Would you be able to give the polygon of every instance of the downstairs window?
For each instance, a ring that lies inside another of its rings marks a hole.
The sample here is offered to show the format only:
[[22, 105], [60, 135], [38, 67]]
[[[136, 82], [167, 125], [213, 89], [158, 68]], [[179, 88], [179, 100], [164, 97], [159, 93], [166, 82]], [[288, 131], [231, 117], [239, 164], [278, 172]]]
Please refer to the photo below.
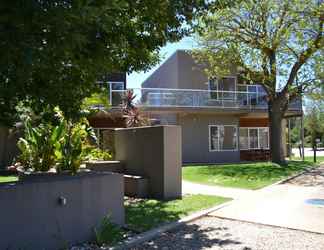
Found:
[[240, 150], [264, 149], [269, 149], [269, 128], [267, 127], [252, 127], [248, 128], [242, 127], [244, 128], [240, 128]]
[[209, 151], [230, 151], [237, 150], [237, 127], [232, 125], [209, 125]]

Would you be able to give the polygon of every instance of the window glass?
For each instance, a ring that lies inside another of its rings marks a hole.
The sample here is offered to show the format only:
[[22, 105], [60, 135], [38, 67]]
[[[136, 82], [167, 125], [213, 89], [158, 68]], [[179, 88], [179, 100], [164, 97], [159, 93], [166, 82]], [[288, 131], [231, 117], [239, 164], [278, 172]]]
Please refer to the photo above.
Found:
[[209, 90], [213, 91], [215, 92], [210, 92], [210, 98], [215, 99], [219, 98], [218, 97], [217, 94], [216, 90], [217, 92], [217, 81], [216, 79], [212, 79], [210, 80], [209, 81]]
[[124, 88], [124, 83], [122, 82], [115, 82], [111, 83], [111, 86], [112, 90], [123, 90]]
[[260, 128], [259, 131], [259, 136], [260, 148], [263, 149], [268, 149], [269, 147], [269, 132], [268, 128]]
[[258, 130], [257, 128], [253, 129], [255, 128], [251, 129], [249, 129], [249, 136], [250, 146], [249, 144], [250, 149], [257, 149], [258, 147]]
[[235, 78], [231, 77], [225, 77], [218, 80], [218, 90], [221, 91], [222, 91], [221, 94], [224, 100], [225, 99], [234, 99], [235, 95], [234, 90], [235, 92]]
[[240, 128], [240, 149], [245, 150], [245, 149], [249, 149], [249, 145], [248, 132], [248, 128]]
[[236, 127], [234, 126], [220, 126], [219, 128], [220, 134], [219, 132], [220, 149], [223, 150], [235, 150], [237, 146], [237, 136]]
[[218, 143], [218, 127], [216, 126], [210, 126], [210, 150], [219, 150]]

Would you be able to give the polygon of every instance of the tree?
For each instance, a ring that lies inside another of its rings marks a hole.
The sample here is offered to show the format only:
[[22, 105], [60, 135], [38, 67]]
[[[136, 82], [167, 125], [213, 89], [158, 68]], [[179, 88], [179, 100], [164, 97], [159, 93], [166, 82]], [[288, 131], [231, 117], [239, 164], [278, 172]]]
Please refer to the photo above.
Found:
[[302, 95], [306, 88], [322, 83], [318, 80], [315, 70], [315, 65], [322, 67], [323, 32], [324, 10], [324, 5], [322, 1], [308, 0], [303, 1], [295, 0], [247, 0], [243, 1], [235, 1], [231, 5], [221, 9], [217, 9], [205, 15], [199, 21], [197, 32], [201, 48], [194, 52], [198, 61], [207, 62], [209, 66], [207, 73], [211, 76], [223, 76], [229, 73], [234, 64], [239, 74], [248, 82], [258, 83], [263, 86], [268, 96], [268, 112], [270, 124], [270, 145], [272, 156], [272, 161], [280, 164], [285, 163], [283, 146], [280, 142], [282, 134], [281, 124], [289, 103]]
[[0, 124], [11, 125], [16, 118], [16, 105], [21, 101], [27, 99], [34, 102], [34, 108], [48, 104], [55, 106], [59, 106], [66, 116], [73, 116], [80, 107], [84, 98], [90, 96], [97, 86], [93, 83], [108, 72], [128, 72], [147, 69], [157, 62], [159, 48], [169, 42], [179, 41], [188, 31], [194, 16], [204, 9], [205, 5], [203, 0], [169, 0], [149, 1], [117, 0], [76, 1], [66, 0], [20, 0], [18, 1], [1, 1], [0, 6], [1, 16], [0, 25]]

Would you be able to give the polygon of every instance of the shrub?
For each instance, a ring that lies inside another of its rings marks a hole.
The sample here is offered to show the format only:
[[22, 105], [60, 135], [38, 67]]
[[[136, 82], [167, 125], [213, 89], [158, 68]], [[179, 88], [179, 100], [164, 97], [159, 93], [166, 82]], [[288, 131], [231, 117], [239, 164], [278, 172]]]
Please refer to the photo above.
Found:
[[82, 119], [77, 122], [73, 122], [70, 120], [66, 120], [58, 110], [56, 114], [59, 119], [54, 125], [49, 122], [41, 122], [36, 126], [33, 127], [29, 118], [25, 121], [25, 133], [24, 138], [20, 138], [17, 145], [20, 150], [20, 155], [18, 159], [19, 164], [26, 170], [48, 172], [51, 168], [55, 168], [58, 173], [65, 170], [71, 171], [73, 175], [77, 172], [84, 158], [84, 152], [88, 143], [89, 136], [93, 137], [95, 135], [89, 126], [86, 119]]
[[111, 222], [109, 216], [106, 216], [102, 221], [98, 228], [94, 228], [96, 244], [100, 246], [105, 245], [103, 244], [111, 245], [115, 244], [123, 238], [123, 232], [120, 227], [116, 225]]
[[64, 123], [57, 126], [53, 126], [49, 124], [41, 124], [37, 127], [33, 127], [29, 119], [25, 123], [25, 133], [24, 138], [20, 138], [17, 145], [21, 153], [17, 160], [23, 165], [24, 169], [29, 169], [33, 171], [47, 171], [55, 165], [55, 149], [58, 143], [59, 144], [61, 139], [64, 132]]
[[103, 150], [98, 148], [94, 148], [92, 149], [91, 149], [87, 156], [87, 159], [90, 160], [105, 160], [105, 161], [113, 159], [112, 158], [112, 154], [108, 151]]

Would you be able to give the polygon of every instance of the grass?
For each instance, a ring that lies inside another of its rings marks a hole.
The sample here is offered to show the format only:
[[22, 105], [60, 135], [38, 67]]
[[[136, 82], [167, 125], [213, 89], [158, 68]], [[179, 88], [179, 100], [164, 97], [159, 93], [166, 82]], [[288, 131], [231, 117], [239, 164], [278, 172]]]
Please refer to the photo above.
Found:
[[168, 222], [175, 221], [188, 215], [193, 212], [209, 208], [230, 200], [230, 199], [222, 197], [205, 195], [188, 195], [180, 199], [169, 201], [162, 201], [150, 199], [135, 199], [127, 198], [125, 202], [126, 222], [128, 227], [138, 232], [146, 231], [164, 223]]
[[10, 182], [17, 181], [18, 179], [18, 177], [16, 176], [0, 176], [0, 183]]
[[[182, 171], [183, 175], [183, 179], [187, 181], [209, 185], [214, 185], [255, 190], [266, 186], [288, 177], [301, 171], [310, 166], [315, 166], [315, 164], [310, 161], [289, 161], [287, 166], [282, 166], [268, 162], [263, 162], [244, 164], [215, 165], [207, 166], [192, 166], [184, 167]], [[321, 162], [319, 158], [317, 162]]]
[[[317, 163], [324, 162], [324, 156], [317, 156], [316, 159], [317, 159]], [[306, 156], [305, 159], [305, 161], [309, 162], [313, 162], [313, 156]], [[303, 160], [299, 157], [292, 157], [292, 160]]]

